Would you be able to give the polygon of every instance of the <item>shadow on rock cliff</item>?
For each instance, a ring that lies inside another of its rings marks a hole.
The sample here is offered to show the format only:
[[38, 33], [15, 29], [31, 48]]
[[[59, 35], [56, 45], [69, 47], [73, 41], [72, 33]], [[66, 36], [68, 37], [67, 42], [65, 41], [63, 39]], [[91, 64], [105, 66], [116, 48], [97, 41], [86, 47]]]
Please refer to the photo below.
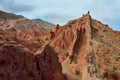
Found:
[[34, 55], [25, 49], [21, 46], [10, 44], [4, 44], [4, 46], [1, 46], [0, 49], [0, 79], [3, 80], [64, 80], [63, 77], [61, 64], [59, 63], [57, 55], [52, 48], [48, 45], [46, 45], [42, 53], [35, 55]]

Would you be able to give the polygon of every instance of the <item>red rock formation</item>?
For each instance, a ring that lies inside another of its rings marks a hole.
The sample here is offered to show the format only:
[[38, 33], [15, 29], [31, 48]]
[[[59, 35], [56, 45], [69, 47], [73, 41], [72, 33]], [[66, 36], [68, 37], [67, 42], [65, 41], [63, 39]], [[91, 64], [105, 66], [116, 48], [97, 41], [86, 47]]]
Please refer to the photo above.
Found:
[[[68, 73], [72, 73], [68, 75], [73, 75], [75, 73], [76, 69], [83, 70], [84, 66], [85, 66], [86, 62], [85, 58], [88, 53], [89, 49], [88, 47], [89, 43], [89, 40], [91, 36], [90, 34], [91, 32], [91, 27], [90, 22], [91, 24], [91, 18], [89, 14], [85, 14], [87, 15], [83, 15], [81, 18], [74, 20], [69, 21], [67, 24], [61, 27], [58, 26], [60, 25], [58, 25], [50, 31], [50, 35], [48, 36], [49, 38], [49, 43], [54, 49], [57, 53], [58, 53], [60, 62], [63, 64], [63, 73], [65, 69], [65, 73], [67, 72]], [[69, 67], [67, 71], [66, 70], [66, 62]], [[66, 59], [70, 59], [68, 60], [66, 61]], [[70, 70], [71, 68], [71, 71], [68, 71]]]
[[[21, 79], [20, 75], [21, 75], [23, 79], [28, 79], [43, 80], [63, 80], [63, 77], [62, 72], [65, 73], [68, 80], [98, 80], [101, 78], [112, 80], [119, 80], [120, 78], [118, 77], [120, 72], [119, 67], [120, 66], [118, 63], [120, 62], [119, 58], [120, 46], [120, 41], [119, 36], [120, 38], [120, 32], [113, 31], [113, 30], [108, 27], [108, 25], [105, 25], [98, 21], [91, 18], [90, 13], [89, 11], [88, 14], [83, 15], [82, 17], [74, 20], [69, 21], [67, 24], [63, 26], [57, 25], [49, 32], [42, 28], [41, 27], [38, 23], [33, 22], [27, 19], [22, 19], [24, 18], [17, 19], [1, 20], [0, 23], [0, 47], [1, 45], [0, 52], [0, 67], [1, 71], [0, 75], [2, 80], [2, 77], [7, 76], [12, 79], [16, 79], [18, 75]], [[116, 73], [111, 75], [106, 70], [110, 71], [112, 70], [115, 69]], [[16, 70], [16, 64], [13, 63], [17, 63], [18, 68], [18, 71], [11, 68], [15, 67]], [[9, 44], [11, 43], [13, 45], [4, 45], [5, 42], [5, 44]], [[12, 78], [13, 74], [16, 77]], [[60, 64], [60, 62], [62, 64], [62, 68]], [[30, 78], [30, 77], [32, 73], [32, 78]], [[23, 75], [23, 71], [24, 73], [26, 75]], [[58, 56], [59, 58], [59, 63], [58, 60]], [[113, 41], [113, 37], [115, 38]], [[49, 46], [47, 45], [45, 44], [49, 44]], [[24, 77], [27, 76], [27, 78]], [[15, 45], [20, 45], [18, 46]], [[8, 67], [5, 66], [7, 65]]]
[[35, 54], [37, 55], [35, 57], [38, 62], [38, 63], [41, 68], [42, 75], [43, 79], [41, 80], [51, 80], [49, 79], [54, 80], [63, 80], [62, 75], [62, 69], [61, 65], [58, 60], [59, 60], [56, 52], [54, 52], [52, 48], [48, 45], [46, 45], [43, 51], [42, 52], [42, 53]]
[[[74, 20], [69, 21], [66, 25], [59, 27], [59, 25], [58, 25], [51, 30], [49, 35], [48, 38], [49, 43], [54, 49], [58, 54], [59, 58], [59, 60], [62, 64], [63, 70], [63, 72], [67, 74], [68, 78], [71, 80], [75, 79], [77, 80], [81, 79], [82, 80], [96, 80], [100, 79], [95, 76], [98, 74], [102, 74], [106, 71], [104, 70], [108, 68], [110, 69], [115, 68], [117, 67], [113, 66], [110, 64], [108, 64], [112, 66], [105, 65], [104, 61], [108, 60], [110, 59], [111, 63], [117, 65], [117, 61], [115, 61], [115, 56], [114, 54], [114, 58], [108, 58], [110, 57], [107, 56], [111, 54], [106, 55], [106, 57], [103, 61], [100, 54], [99, 54], [100, 56], [97, 55], [97, 54], [99, 49], [102, 50], [98, 52], [104, 53], [102, 52], [104, 52], [102, 49], [103, 47], [105, 51], [106, 50], [110, 48], [114, 47], [115, 50], [117, 55], [120, 55], [118, 54], [120, 50], [119, 35], [118, 37], [119, 32], [116, 32], [116, 33], [106, 25], [102, 24], [102, 23], [91, 18], [90, 13], [87, 14], [83, 15], [81, 18]], [[118, 44], [115, 43], [112, 39], [116, 34], [117, 36], [115, 39], [115, 40]], [[79, 72], [81, 72], [81, 74], [76, 76], [76, 71]], [[99, 69], [99, 65], [103, 65], [103, 68]], [[113, 37], [108, 37], [108, 36], [112, 36]], [[112, 53], [110, 50], [109, 53]], [[113, 79], [111, 78], [111, 80], [115, 80]], [[118, 68], [117, 71], [119, 72]], [[105, 52], [104, 54], [102, 55], [106, 54]], [[105, 45], [102, 45], [103, 44]]]
[[58, 59], [57, 54], [53, 51], [51, 47], [47, 45], [46, 47], [45, 45], [45, 48], [42, 53], [35, 55], [34, 55], [28, 51], [23, 48], [23, 47], [11, 44], [4, 44], [4, 46], [0, 46], [1, 47], [0, 50], [0, 79], [3, 80], [31, 80], [29, 79], [38, 80], [63, 80], [62, 69], [61, 65], [58, 61]]
[[14, 41], [18, 43], [18, 44], [22, 44], [23, 46], [27, 48], [32, 52], [36, 52], [45, 42], [45, 35], [49, 34], [48, 33], [47, 31], [43, 29], [39, 23], [36, 23], [24, 18], [19, 18], [21, 19], [15, 19], [5, 20], [1, 20], [0, 23], [0, 28], [1, 32], [0, 35], [0, 39], [6, 41]]
[[[87, 36], [88, 30], [87, 32], [90, 20], [90, 16], [87, 14], [88, 15], [84, 15], [82, 18], [76, 19], [78, 20], [69, 21], [68, 24], [64, 25], [65, 26], [59, 27], [58, 25], [54, 28], [51, 30], [50, 35], [51, 33], [50, 37], [50, 41], [49, 41], [52, 47], [53, 46], [55, 47], [57, 52], [58, 52], [62, 55], [65, 55], [66, 52], [67, 55], [68, 53], [71, 54], [69, 53], [76, 54], [80, 52], [77, 50], [80, 50], [81, 47], [79, 46], [83, 46], [81, 45], [86, 44]], [[62, 59], [63, 58], [64, 60], [64, 57], [60, 58]], [[63, 51], [65, 52], [64, 54]], [[58, 51], [57, 49], [58, 47]], [[76, 47], [77, 49], [75, 49]]]

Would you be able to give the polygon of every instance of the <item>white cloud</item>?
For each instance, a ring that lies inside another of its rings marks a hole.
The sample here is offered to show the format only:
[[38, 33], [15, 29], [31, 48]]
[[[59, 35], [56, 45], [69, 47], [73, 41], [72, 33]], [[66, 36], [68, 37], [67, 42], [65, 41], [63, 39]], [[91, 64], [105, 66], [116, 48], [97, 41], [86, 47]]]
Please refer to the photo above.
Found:
[[[16, 3], [17, 3], [25, 5], [29, 5], [33, 7], [34, 9], [34, 10], [23, 12], [21, 12], [17, 14], [21, 14], [27, 17], [32, 18], [39, 17], [50, 22], [56, 23], [65, 24], [68, 20], [80, 17], [83, 13], [85, 13], [89, 10], [91, 13], [92, 17], [93, 17], [99, 20], [104, 22], [105, 23], [110, 24], [112, 25], [114, 29], [118, 28], [119, 25], [120, 27], [120, 24], [118, 24], [118, 20], [120, 20], [120, 0], [111, 0], [113, 1], [107, 0], [12, 0]], [[6, 5], [4, 6], [8, 7], [10, 6]], [[120, 29], [120, 28], [118, 29], [119, 31]], [[9, 1], [11, 0], [7, 0]]]
[[0, 3], [0, 9], [11, 12], [17, 13], [24, 12], [28, 12], [33, 10], [33, 8], [30, 4], [28, 5], [16, 2], [17, 1], [11, 0], [1, 0]]

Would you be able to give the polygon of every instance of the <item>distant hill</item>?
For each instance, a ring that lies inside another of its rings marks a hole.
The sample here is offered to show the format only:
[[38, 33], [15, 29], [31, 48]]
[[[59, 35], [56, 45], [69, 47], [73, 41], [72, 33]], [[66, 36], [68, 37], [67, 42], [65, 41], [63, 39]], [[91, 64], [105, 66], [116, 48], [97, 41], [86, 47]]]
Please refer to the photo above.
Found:
[[37, 19], [31, 19], [32, 21], [37, 22], [43, 25], [40, 26], [44, 26], [45, 29], [50, 30], [51, 30], [51, 28], [55, 25], [51, 23], [46, 21], [39, 18], [35, 18]]
[[[26, 22], [29, 21], [27, 20], [32, 21], [34, 23], [39, 24], [39, 26], [45, 28], [46, 30], [50, 30], [54, 25], [53, 24], [43, 20], [39, 18], [33, 19], [32, 20], [30, 19], [25, 18], [23, 15], [17, 15], [13, 13], [11, 13], [5, 12], [0, 10], [0, 20], [8, 20], [15, 19], [16, 20], [24, 18], [27, 19]], [[23, 25], [25, 25], [24, 23]], [[34, 27], [36, 27], [35, 25]]]
[[17, 19], [22, 18], [24, 17], [20, 15], [16, 15], [12, 13], [8, 13], [0, 10], [0, 19]]
[[46, 21], [39, 18], [34, 18], [36, 19], [32, 19], [33, 21], [46, 23], [49, 24], [53, 24], [51, 23]]

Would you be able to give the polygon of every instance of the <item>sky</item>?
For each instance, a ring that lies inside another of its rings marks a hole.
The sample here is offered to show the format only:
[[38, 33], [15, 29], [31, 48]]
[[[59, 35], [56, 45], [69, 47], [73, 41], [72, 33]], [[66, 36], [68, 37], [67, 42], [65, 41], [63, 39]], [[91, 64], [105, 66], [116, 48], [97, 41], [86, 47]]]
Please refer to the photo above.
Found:
[[91, 16], [96, 19], [100, 21], [105, 24], [107, 24], [112, 28], [115, 30], [116, 30], [120, 31], [120, 0], [0, 0], [0, 10], [6, 11], [12, 13], [19, 14], [17, 15], [22, 15], [26, 17], [31, 19], [36, 18], [40, 18], [46, 21], [50, 22], [54, 24], [58, 24], [62, 25], [66, 24], [69, 20], [78, 18], [82, 16], [82, 14], [84, 14], [90, 11]]

